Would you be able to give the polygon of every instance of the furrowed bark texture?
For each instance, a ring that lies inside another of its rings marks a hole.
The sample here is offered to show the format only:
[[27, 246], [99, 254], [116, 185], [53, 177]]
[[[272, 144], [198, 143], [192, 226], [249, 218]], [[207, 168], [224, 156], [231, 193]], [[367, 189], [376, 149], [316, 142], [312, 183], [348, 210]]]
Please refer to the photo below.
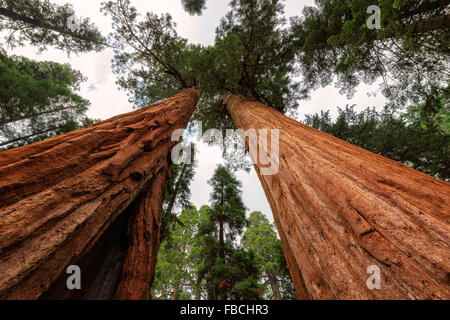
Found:
[[162, 213], [162, 207], [168, 176], [169, 168], [167, 165], [152, 181], [145, 195], [137, 201], [136, 206], [133, 210], [133, 214], [130, 221], [130, 246], [123, 265], [121, 279], [115, 294], [115, 299], [122, 300], [146, 300], [150, 299], [150, 290], [154, 275], [160, 243], [160, 228]]
[[[69, 133], [38, 143], [0, 153], [0, 299], [37, 299], [64, 273], [67, 266], [85, 256], [120, 214], [122, 214], [140, 194], [147, 202], [141, 204], [142, 210], [133, 211], [130, 215], [137, 222], [138, 226], [131, 225], [132, 240], [129, 245], [126, 261], [122, 275], [135, 272], [136, 261], [130, 262], [129, 257], [141, 249], [139, 242], [144, 235], [146, 243], [157, 242], [155, 229], [160, 217], [159, 204], [149, 202], [157, 199], [168, 171], [168, 156], [176, 142], [170, 140], [173, 130], [186, 127], [201, 94], [200, 90], [188, 89], [181, 93], [154, 105], [98, 123], [90, 127]], [[150, 278], [152, 267], [146, 265], [144, 273]], [[119, 283], [125, 287], [124, 279], [130, 279], [126, 276]], [[151, 224], [143, 229], [143, 223]], [[143, 257], [138, 254], [140, 264]]]
[[[262, 166], [259, 159], [255, 168], [272, 209], [292, 277], [299, 299], [449, 299], [450, 239], [450, 184], [419, 172], [391, 160], [350, 144], [291, 119], [272, 109], [252, 100], [230, 95], [224, 98], [231, 114], [238, 127], [244, 129], [279, 129], [279, 172], [274, 175], [260, 175]], [[372, 273], [367, 273], [367, 268], [374, 265], [381, 269], [381, 289], [370, 290], [366, 284]], [[269, 143], [258, 146], [270, 154]]]

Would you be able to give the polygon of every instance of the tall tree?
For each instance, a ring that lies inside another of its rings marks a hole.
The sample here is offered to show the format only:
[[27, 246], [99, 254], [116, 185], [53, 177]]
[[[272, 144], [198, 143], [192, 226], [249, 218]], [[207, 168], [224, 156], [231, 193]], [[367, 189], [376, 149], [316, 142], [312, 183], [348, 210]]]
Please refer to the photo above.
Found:
[[[295, 294], [281, 247], [281, 242], [277, 237], [274, 225], [270, 223], [266, 216], [259, 212], [251, 212], [249, 219], [249, 223], [242, 239], [243, 247], [256, 253], [257, 265], [260, 266], [268, 280], [264, 283], [269, 285], [271, 292], [268, 296], [276, 300], [295, 298]], [[288, 287], [286, 289], [286, 283]]]
[[[227, 236], [227, 241], [234, 241], [237, 234], [240, 234], [247, 222], [245, 215], [245, 207], [241, 197], [241, 184], [230, 170], [223, 166], [219, 165], [215, 171], [213, 176], [208, 183], [212, 186], [213, 190], [210, 197], [212, 207], [211, 216], [212, 221], [217, 224], [219, 239], [219, 255], [222, 260], [225, 261], [225, 236]], [[225, 228], [229, 231], [226, 233]]]
[[[450, 76], [448, 71], [449, 53], [448, 49], [450, 20], [448, 1], [434, 0], [380, 0], [376, 1], [366, 0], [315, 0], [316, 7], [305, 7], [302, 17], [292, 20], [292, 45], [296, 51], [302, 77], [302, 92], [306, 97], [311, 90], [334, 83], [350, 96], [361, 82], [370, 84], [382, 78], [381, 90], [393, 105], [404, 107], [408, 104], [416, 104], [424, 102], [431, 95], [440, 95], [442, 88], [447, 86]], [[370, 15], [377, 15], [381, 21], [377, 27]], [[369, 6], [378, 5], [379, 12], [373, 11], [367, 13]]]
[[22, 57], [10, 56], [0, 50], [0, 148], [9, 148], [37, 141], [82, 127], [91, 122], [84, 115], [90, 103], [75, 93], [84, 79], [80, 73], [74, 70], [68, 65], [63, 65], [52, 62], [39, 62]]
[[190, 197], [191, 195], [190, 184], [195, 174], [195, 170], [196, 162], [191, 162], [193, 163], [172, 164], [171, 169], [171, 175], [168, 184], [165, 196], [165, 200], [163, 206], [164, 213], [162, 227], [162, 240], [168, 236], [169, 236], [176, 223], [182, 223], [178, 218], [174, 208], [186, 208], [191, 206]]
[[264, 0], [234, 0], [230, 2], [231, 9], [222, 20], [216, 31], [216, 38], [214, 46], [206, 48], [202, 56], [205, 61], [205, 68], [198, 73], [198, 79], [205, 91], [205, 97], [210, 100], [200, 104], [193, 118], [203, 121], [205, 128], [229, 128], [234, 126], [224, 104], [219, 101], [220, 94], [231, 93], [241, 95], [258, 100], [276, 109], [286, 113], [293, 112], [298, 106], [298, 85], [294, 80], [294, 54], [289, 43], [289, 34], [285, 27], [284, 7], [280, 1]]
[[[72, 132], [35, 144], [0, 152], [0, 269], [9, 271], [0, 275], [0, 299], [33, 299], [43, 296], [49, 298], [92, 298], [143, 299], [148, 298], [153, 277], [159, 243], [162, 206], [169, 169], [169, 154], [177, 142], [171, 140], [172, 133], [177, 129], [186, 127], [201, 94], [200, 90], [189, 89], [157, 104], [98, 123], [93, 126]], [[82, 290], [67, 290], [65, 273], [68, 265], [79, 265], [83, 272]]]
[[[448, 259], [443, 243], [447, 243], [444, 204], [449, 201], [441, 195], [449, 193], [447, 184], [386, 159], [299, 124], [278, 112], [288, 113], [297, 107], [297, 97], [307, 95], [309, 88], [298, 91], [299, 86], [293, 81], [295, 53], [302, 54], [300, 48], [304, 41], [294, 32], [289, 33], [283, 26], [283, 5], [277, 0], [232, 0], [230, 11], [217, 30], [215, 47], [190, 47], [186, 44], [178, 46], [181, 64], [175, 73], [164, 61], [171, 61], [172, 52], [160, 50], [161, 55], [145, 53], [141, 43], [135, 43], [135, 50], [119, 62], [150, 63], [145, 69], [131, 68], [132, 78], [121, 84], [146, 101], [164, 93], [161, 83], [168, 82], [175, 88], [188, 80], [200, 84], [205, 90], [205, 103], [200, 103], [195, 117], [221, 129], [233, 122], [241, 129], [283, 128], [280, 140], [280, 172], [273, 176], [261, 176], [261, 181], [271, 204], [291, 274], [300, 298], [324, 298], [357, 297], [361, 298], [414, 297], [444, 298], [448, 295], [445, 286], [446, 263], [441, 258]], [[401, 97], [394, 102], [401, 105], [410, 100], [423, 101], [440, 95], [446, 78], [438, 78], [432, 66], [430, 73], [408, 81], [409, 74], [404, 74], [402, 83], [406, 90], [394, 90]], [[220, 224], [214, 220], [204, 225], [209, 251], [205, 252], [204, 275], [211, 275], [210, 284], [230, 273], [230, 264], [222, 263], [220, 245]], [[390, 281], [385, 291], [370, 291], [365, 285], [366, 263], [375, 264], [380, 261], [384, 263], [380, 268]], [[229, 283], [221, 281], [209, 289], [209, 297], [223, 297]], [[446, 60], [438, 58], [432, 52], [424, 57], [423, 67], [436, 61], [436, 68], [441, 68]], [[145, 30], [152, 28], [148, 18], [147, 22], [135, 23], [127, 28], [138, 26], [143, 30], [132, 38], [147, 39]], [[321, 68], [324, 72], [315, 78], [324, 77], [316, 85], [325, 84], [334, 69]], [[230, 92], [236, 95], [221, 102], [217, 97]], [[357, 81], [345, 72], [345, 83], [353, 84]], [[351, 276], [350, 284], [341, 282], [344, 273]], [[353, 268], [347, 262], [350, 258], [359, 267]], [[317, 59], [312, 62], [327, 65], [327, 61]], [[409, 218], [405, 212], [415, 217], [420, 210], [419, 218]], [[253, 100], [247, 100], [236, 96], [245, 95]], [[429, 32], [446, 35], [437, 29]], [[263, 166], [259, 163], [256, 167], [258, 173]], [[143, 81], [148, 77], [151, 88]], [[167, 43], [173, 43], [173, 37], [168, 37]], [[436, 220], [436, 229], [429, 223]], [[422, 189], [425, 184], [431, 186], [426, 190]], [[360, 169], [369, 167], [368, 172]], [[226, 258], [233, 255], [225, 253]]]
[[213, 189], [210, 200], [212, 205], [199, 231], [199, 236], [202, 240], [204, 249], [201, 255], [202, 259], [202, 265], [198, 272], [200, 281], [204, 279], [206, 283], [207, 295], [209, 299], [218, 299], [225, 300], [231, 297], [237, 298], [257, 298], [261, 289], [257, 281], [259, 274], [259, 268], [257, 267], [254, 253], [236, 247], [235, 241], [237, 236], [242, 233], [247, 223], [245, 215], [245, 208], [241, 198], [240, 183], [236, 178], [233, 173], [223, 166], [219, 165], [209, 183]]
[[[449, 241], [448, 223], [449, 215], [447, 208], [450, 204], [450, 184], [419, 172], [396, 162], [375, 154], [302, 124], [256, 101], [230, 95], [225, 99], [229, 110], [239, 127], [245, 130], [252, 128], [283, 128], [279, 138], [279, 172], [273, 175], [261, 175], [261, 169], [266, 166], [259, 159], [254, 159], [257, 172], [272, 209], [298, 298], [307, 299], [448, 299], [450, 292], [448, 286], [448, 266], [450, 262], [450, 254], [446, 245]], [[382, 281], [381, 290], [372, 290], [374, 283], [367, 273], [378, 271]], [[259, 144], [264, 153], [270, 154], [269, 144]]]
[[165, 239], [158, 254], [158, 263], [156, 268], [154, 285], [152, 287], [152, 298], [156, 299], [167, 300], [192, 299], [195, 295], [197, 264], [198, 259], [195, 256], [196, 248], [198, 241], [193, 235], [198, 233], [199, 223], [199, 213], [195, 207], [187, 207], [178, 217], [180, 223], [174, 226], [170, 241]]
[[106, 40], [95, 26], [87, 19], [83, 19], [76, 16], [71, 5], [67, 4], [63, 5], [54, 4], [47, 0], [0, 0], [0, 29], [9, 31], [5, 43], [11, 46], [22, 45], [26, 42], [43, 50], [50, 46], [70, 52], [85, 52], [93, 50], [99, 51], [105, 46]]

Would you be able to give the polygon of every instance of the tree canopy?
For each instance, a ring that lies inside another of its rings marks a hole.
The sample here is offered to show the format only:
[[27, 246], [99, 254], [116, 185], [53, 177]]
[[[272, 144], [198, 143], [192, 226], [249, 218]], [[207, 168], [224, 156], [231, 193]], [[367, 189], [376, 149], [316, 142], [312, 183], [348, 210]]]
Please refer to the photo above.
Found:
[[294, 288], [288, 270], [281, 243], [277, 236], [274, 226], [263, 213], [257, 211], [251, 213], [248, 222], [248, 226], [241, 241], [244, 248], [251, 250], [255, 253], [257, 264], [266, 278], [263, 284], [265, 288], [264, 292], [269, 299], [296, 299]]
[[[312, 90], [335, 83], [347, 95], [352, 96], [357, 86], [361, 83], [371, 84], [382, 78], [381, 90], [393, 105], [403, 107], [409, 104], [422, 103], [432, 95], [440, 95], [449, 81], [448, 65], [449, 61], [449, 32], [448, 5], [439, 0], [424, 1], [410, 0], [381, 0], [377, 1], [363, 0], [315, 0], [316, 7], [304, 7], [303, 16], [292, 19], [291, 33], [293, 46], [297, 53], [297, 59], [302, 79], [302, 94], [305, 98]], [[371, 17], [367, 12], [368, 6], [378, 4], [381, 23], [379, 28], [369, 28], [367, 22]]]
[[92, 122], [84, 116], [90, 103], [75, 93], [84, 79], [80, 73], [69, 66], [47, 61], [39, 62], [22, 57], [14, 56], [9, 56], [4, 52], [0, 51], [0, 133], [2, 137], [0, 147], [9, 148], [41, 140], [59, 134], [79, 128]]
[[28, 43], [43, 50], [50, 46], [69, 52], [85, 52], [94, 50], [99, 51], [105, 46], [106, 40], [101, 34], [97, 27], [87, 19], [83, 19], [76, 16], [72, 6], [68, 4], [63, 5], [59, 5], [52, 3], [48, 0], [0, 0], [0, 30], [7, 30], [9, 33], [6, 38], [6, 44], [13, 46], [22, 45]]

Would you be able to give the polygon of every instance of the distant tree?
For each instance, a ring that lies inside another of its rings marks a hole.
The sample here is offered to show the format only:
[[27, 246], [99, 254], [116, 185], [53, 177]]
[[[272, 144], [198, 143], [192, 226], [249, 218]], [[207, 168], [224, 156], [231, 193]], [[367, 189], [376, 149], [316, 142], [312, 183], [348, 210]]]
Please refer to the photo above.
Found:
[[195, 248], [198, 242], [192, 235], [198, 232], [200, 214], [195, 207], [187, 207], [178, 217], [180, 223], [175, 225], [171, 235], [171, 241], [164, 240], [158, 254], [158, 261], [155, 279], [152, 289], [152, 299], [168, 300], [193, 299], [195, 295], [195, 290], [197, 265], [196, 264], [198, 260], [195, 256]]
[[[383, 81], [381, 87], [383, 93], [393, 105], [402, 106], [424, 102], [430, 94], [440, 95], [450, 79], [448, 68], [449, 58], [449, 38], [450, 19], [448, 1], [433, 0], [315, 0], [316, 7], [304, 7], [303, 16], [292, 20], [292, 46], [296, 51], [302, 77], [302, 95], [307, 96], [311, 90], [334, 83], [350, 96], [361, 82], [370, 84], [379, 79]], [[380, 20], [378, 29], [370, 15], [379, 14]], [[379, 12], [373, 11], [367, 12], [371, 5], [378, 5]]]
[[[210, 197], [211, 203], [211, 219], [218, 227], [220, 259], [225, 260], [225, 238], [226, 236], [228, 241], [234, 241], [237, 234], [240, 234], [247, 223], [245, 215], [245, 207], [241, 197], [241, 183], [230, 170], [223, 166], [219, 165], [215, 171], [213, 177], [208, 183], [212, 186], [213, 190]], [[228, 231], [226, 234], [226, 228]]]
[[9, 148], [42, 140], [49, 137], [83, 127], [90, 124], [92, 120], [86, 118], [85, 113], [90, 103], [75, 93], [84, 79], [80, 73], [74, 70], [68, 65], [64, 65], [52, 62], [39, 62], [22, 57], [10, 56], [0, 50], [0, 148]]
[[68, 4], [62, 5], [54, 4], [47, 0], [0, 0], [0, 30], [10, 31], [6, 38], [6, 44], [12, 46], [22, 45], [26, 42], [43, 50], [50, 46], [69, 52], [85, 52], [93, 50], [100, 51], [106, 43], [106, 39], [102, 36], [99, 30], [87, 19], [81, 19], [75, 15], [72, 6]]
[[256, 262], [264, 274], [264, 276], [267, 280], [263, 281], [266, 291], [266, 295], [270, 298], [277, 300], [286, 299], [295, 299], [295, 293], [282, 249], [281, 242], [277, 237], [274, 225], [270, 223], [266, 216], [259, 212], [251, 212], [249, 219], [249, 223], [247, 228], [241, 241], [244, 248], [251, 250], [256, 253]]
[[[193, 205], [190, 201], [191, 194], [190, 185], [195, 174], [195, 170], [197, 163], [193, 156], [190, 163], [172, 164], [171, 169], [171, 175], [169, 179], [166, 191], [165, 198], [163, 205], [163, 213], [161, 231], [161, 241], [168, 237], [170, 238], [171, 231], [176, 223], [181, 223], [177, 216], [175, 209], [181, 209], [189, 207]], [[195, 146], [189, 143], [192, 149]], [[169, 238], [168, 241], [172, 241]]]
[[209, 182], [213, 189], [210, 200], [212, 205], [205, 216], [199, 229], [198, 237], [203, 244], [203, 249], [199, 256], [201, 260], [200, 267], [198, 271], [198, 282], [204, 281], [207, 298], [225, 300], [231, 297], [235, 299], [246, 298], [256, 298], [260, 297], [261, 288], [257, 282], [259, 275], [259, 269], [256, 264], [254, 253], [247, 250], [241, 249], [236, 246], [236, 237], [241, 234], [247, 223], [245, 215], [245, 207], [241, 198], [240, 182], [236, 178], [225, 166], [218, 166], [212, 178]]
[[182, 2], [182, 4], [186, 12], [187, 12], [191, 15], [196, 15], [194, 14], [201, 15], [203, 11], [204, 10], [206, 9], [206, 0], [181, 0]]
[[359, 113], [354, 110], [354, 106], [348, 106], [344, 109], [339, 109], [339, 114], [335, 122], [331, 119], [329, 111], [313, 115], [307, 115], [305, 123], [365, 149], [403, 163], [415, 169], [434, 176], [440, 179], [450, 181], [450, 151], [449, 147], [450, 133], [450, 111], [448, 105], [448, 95], [435, 100], [429, 100], [427, 103], [411, 107], [399, 114], [386, 107], [381, 113], [369, 108]]

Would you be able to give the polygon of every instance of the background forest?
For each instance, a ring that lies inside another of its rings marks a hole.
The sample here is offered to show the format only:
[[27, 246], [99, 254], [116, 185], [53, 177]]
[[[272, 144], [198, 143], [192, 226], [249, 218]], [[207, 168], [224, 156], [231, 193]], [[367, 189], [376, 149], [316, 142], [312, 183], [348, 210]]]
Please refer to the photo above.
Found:
[[[111, 52], [111, 65], [118, 87], [125, 92], [134, 109], [154, 103], [190, 87], [202, 87], [203, 94], [192, 120], [202, 121], [203, 130], [236, 128], [220, 96], [230, 93], [254, 99], [287, 115], [353, 144], [394, 160], [442, 180], [450, 181], [450, 138], [449, 0], [317, 0], [287, 19], [284, 0], [231, 0], [216, 29], [213, 43], [206, 45], [192, 42], [180, 35], [172, 15], [139, 11], [135, 6], [138, 1], [118, 0], [101, 2], [101, 12], [112, 25], [106, 32], [89, 19], [79, 17], [70, 5], [48, 0], [0, 0], [0, 29], [2, 37], [0, 52], [0, 150], [22, 146], [91, 125], [99, 119], [88, 115], [91, 104], [79, 91], [86, 77], [68, 63], [38, 60], [12, 53], [24, 47], [32, 47], [43, 52], [54, 49], [68, 57], [106, 51]], [[190, 165], [173, 165], [164, 205], [162, 241], [152, 295], [156, 299], [294, 299], [295, 295], [279, 240], [269, 212], [249, 210], [243, 198], [243, 187], [237, 176], [240, 169], [250, 169], [247, 158], [220, 164], [208, 181], [211, 191], [209, 201], [196, 206], [191, 201], [191, 186], [197, 170], [203, 170], [202, 158], [198, 158]], [[334, 114], [328, 109], [333, 106], [322, 106], [321, 112], [305, 114], [300, 107], [316, 90], [333, 85], [350, 103], [339, 107]], [[383, 98], [383, 104], [375, 106], [357, 105], [351, 100], [362, 86], [372, 86]], [[180, 0], [177, 5], [191, 15], [197, 17], [203, 14], [212, 1], [200, 0]], [[372, 4], [380, 7], [381, 25], [380, 29], [369, 29], [367, 8]], [[206, 140], [224, 152], [222, 145]], [[97, 84], [91, 83], [88, 90], [95, 90]]]

